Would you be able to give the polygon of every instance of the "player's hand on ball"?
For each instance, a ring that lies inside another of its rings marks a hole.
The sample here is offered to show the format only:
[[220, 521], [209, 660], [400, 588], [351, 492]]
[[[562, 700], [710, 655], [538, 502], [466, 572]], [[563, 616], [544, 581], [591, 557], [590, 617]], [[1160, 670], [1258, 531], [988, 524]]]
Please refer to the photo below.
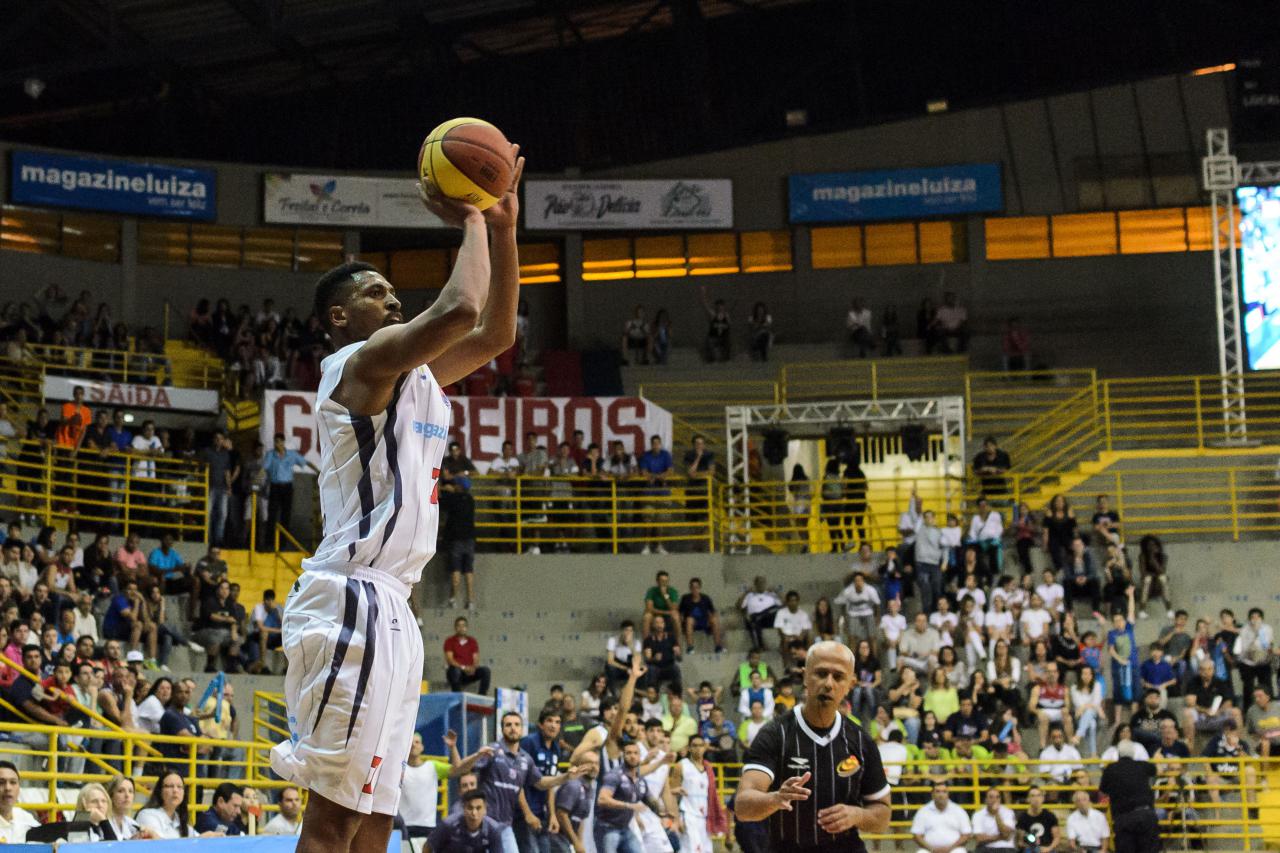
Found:
[[420, 180], [418, 184], [419, 193], [425, 207], [448, 225], [461, 228], [467, 220], [474, 218], [483, 220], [483, 215], [474, 205], [442, 195], [435, 188]]
[[811, 779], [811, 773], [807, 772], [800, 776], [789, 778], [783, 782], [776, 794], [779, 804], [779, 810], [786, 811], [792, 811], [792, 802], [806, 800], [812, 792], [804, 786]]
[[519, 206], [518, 189], [526, 159], [519, 156], [519, 146], [512, 144], [512, 159], [515, 164], [512, 182], [510, 187], [499, 201], [485, 210], [483, 214], [490, 227], [499, 228], [515, 228], [518, 222]]
[[835, 804], [818, 812], [817, 817], [819, 827], [830, 834], [837, 835], [854, 828], [864, 810], [858, 807], [846, 804]]

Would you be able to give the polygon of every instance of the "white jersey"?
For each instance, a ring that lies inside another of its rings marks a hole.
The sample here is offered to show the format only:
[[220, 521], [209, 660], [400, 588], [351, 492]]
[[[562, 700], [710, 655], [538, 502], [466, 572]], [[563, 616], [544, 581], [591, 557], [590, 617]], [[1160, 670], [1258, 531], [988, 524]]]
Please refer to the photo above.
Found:
[[682, 776], [681, 787], [684, 792], [679, 804], [684, 830], [681, 836], [681, 853], [712, 853], [712, 845], [707, 822], [709, 803], [709, 784], [706, 771], [687, 758], [681, 760]]
[[331, 398], [348, 360], [365, 342], [353, 343], [324, 359], [317, 395], [316, 414], [321, 462], [318, 482], [325, 535], [314, 556], [303, 561], [303, 568], [335, 571], [349, 576], [357, 568], [369, 568], [412, 586], [436, 550], [439, 515], [437, 483], [451, 423], [451, 404], [426, 365], [421, 366], [399, 378], [387, 410], [371, 416], [354, 415]]

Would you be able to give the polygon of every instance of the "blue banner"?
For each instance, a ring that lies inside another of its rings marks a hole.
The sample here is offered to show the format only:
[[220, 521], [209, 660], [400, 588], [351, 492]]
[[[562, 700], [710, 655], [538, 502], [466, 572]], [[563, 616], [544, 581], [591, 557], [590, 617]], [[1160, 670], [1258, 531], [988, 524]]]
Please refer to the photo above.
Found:
[[11, 165], [10, 198], [14, 203], [212, 221], [216, 216], [216, 174], [213, 170], [197, 169], [27, 151], [13, 151]]
[[968, 213], [1002, 211], [1004, 207], [1000, 163], [991, 163], [855, 172], [790, 175], [789, 180], [789, 210], [791, 223], [868, 221], [943, 216]]

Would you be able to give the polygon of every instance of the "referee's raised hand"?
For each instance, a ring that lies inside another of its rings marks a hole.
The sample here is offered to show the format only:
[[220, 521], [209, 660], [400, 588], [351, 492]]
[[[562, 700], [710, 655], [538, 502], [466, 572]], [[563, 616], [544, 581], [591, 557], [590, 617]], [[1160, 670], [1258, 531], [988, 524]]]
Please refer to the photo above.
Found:
[[778, 802], [778, 809], [784, 811], [792, 811], [792, 801], [802, 801], [808, 799], [812, 791], [804, 786], [811, 778], [811, 772], [805, 772], [803, 775], [789, 778], [784, 781], [776, 793]]

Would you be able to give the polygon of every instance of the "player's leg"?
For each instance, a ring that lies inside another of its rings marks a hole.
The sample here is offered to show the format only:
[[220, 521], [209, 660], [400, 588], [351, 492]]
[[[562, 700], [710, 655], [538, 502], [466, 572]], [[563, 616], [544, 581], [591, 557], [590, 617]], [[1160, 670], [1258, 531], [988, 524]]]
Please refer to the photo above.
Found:
[[[368, 815], [364, 815], [349, 848], [350, 853], [380, 853], [387, 850], [393, 825], [393, 815], [375, 813]], [[302, 853], [300, 844], [298, 853]]]
[[[361, 847], [357, 843], [365, 818], [386, 817], [378, 815], [365, 815], [332, 802], [311, 790], [308, 800], [306, 813], [297, 847], [297, 853], [344, 853], [369, 850], [386, 850], [387, 838], [383, 839], [381, 847]], [[389, 838], [390, 822], [388, 817], [386, 829]]]

